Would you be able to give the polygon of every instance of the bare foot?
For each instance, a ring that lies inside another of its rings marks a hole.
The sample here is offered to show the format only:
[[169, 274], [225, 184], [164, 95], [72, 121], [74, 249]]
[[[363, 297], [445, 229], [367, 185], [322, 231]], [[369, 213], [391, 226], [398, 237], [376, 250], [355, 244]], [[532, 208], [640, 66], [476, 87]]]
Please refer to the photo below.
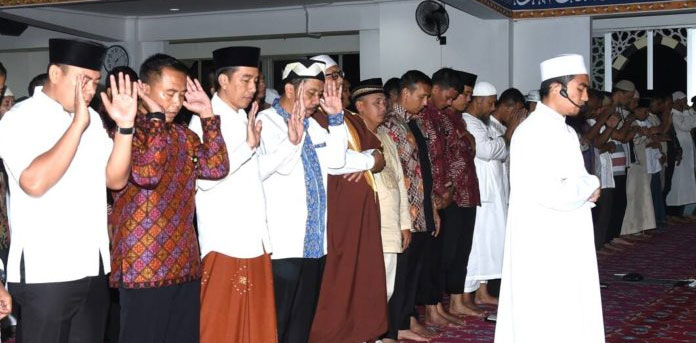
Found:
[[442, 303], [438, 303], [437, 308], [436, 306], [437, 310], [438, 313], [452, 324], [456, 326], [464, 326], [466, 323], [466, 321], [460, 318], [455, 315], [450, 314], [444, 307]]
[[614, 254], [608, 249], [602, 249], [596, 252], [599, 257], [606, 257], [611, 256]]
[[616, 238], [612, 241], [612, 245], [614, 243], [621, 245], [632, 246], [636, 244], [634, 243], [629, 241], [623, 238]]
[[410, 331], [411, 331], [420, 336], [431, 339], [434, 338], [441, 336], [438, 332], [434, 331], [436, 329], [430, 329], [423, 325], [414, 317], [410, 317]]
[[[398, 340], [407, 340], [421, 342], [430, 342], [430, 338], [427, 338], [420, 335], [410, 330], [399, 330], [398, 333]], [[385, 340], [383, 340], [383, 342], [388, 342]]]
[[390, 338], [382, 338], [381, 341], [383, 343], [398, 343], [398, 341]]
[[475, 303], [478, 305], [498, 305], [498, 299], [485, 292], [477, 291], [475, 299]]
[[603, 247], [614, 252], [621, 252], [625, 251], [625, 249], [620, 247], [617, 245], [613, 243], [609, 243], [607, 244]]
[[425, 324], [429, 326], [440, 328], [444, 328], [452, 325], [452, 323], [439, 313], [434, 305], [427, 305], [426, 307]]
[[456, 316], [472, 316], [476, 317], [483, 318], [487, 315], [486, 311], [480, 308], [473, 303], [469, 304], [465, 304], [457, 303], [450, 302], [449, 311], [450, 314]]

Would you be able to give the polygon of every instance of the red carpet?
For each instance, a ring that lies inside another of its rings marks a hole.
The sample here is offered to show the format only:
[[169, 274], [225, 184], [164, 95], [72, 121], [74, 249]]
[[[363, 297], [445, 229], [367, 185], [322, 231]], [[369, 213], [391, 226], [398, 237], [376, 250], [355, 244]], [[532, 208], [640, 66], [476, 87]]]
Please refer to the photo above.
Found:
[[[648, 281], [637, 283], [622, 282], [612, 274], [619, 273], [636, 272], [642, 274], [646, 279], [679, 279], [696, 278], [696, 225], [671, 227], [646, 241], [642, 241], [620, 253], [599, 259], [600, 279], [610, 286], [602, 291], [603, 306], [607, 343], [637, 342], [642, 343], [696, 343], [696, 289], [685, 287], [673, 287], [671, 283], [655, 281]], [[442, 336], [432, 341], [436, 343], [471, 342], [493, 342], [495, 324], [472, 318], [466, 327], [449, 329], [442, 332]]]
[[[671, 227], [646, 241], [639, 242], [625, 251], [599, 260], [600, 274], [602, 281], [609, 284], [609, 288], [602, 290], [604, 315], [607, 343], [696, 343], [696, 289], [685, 287], [675, 287], [663, 282], [647, 282], [635, 283], [623, 282], [612, 275], [616, 273], [637, 272], [649, 279], [677, 279], [696, 278], [696, 225]], [[445, 330], [433, 343], [474, 342], [493, 342], [495, 324], [473, 319], [468, 321], [466, 327]]]

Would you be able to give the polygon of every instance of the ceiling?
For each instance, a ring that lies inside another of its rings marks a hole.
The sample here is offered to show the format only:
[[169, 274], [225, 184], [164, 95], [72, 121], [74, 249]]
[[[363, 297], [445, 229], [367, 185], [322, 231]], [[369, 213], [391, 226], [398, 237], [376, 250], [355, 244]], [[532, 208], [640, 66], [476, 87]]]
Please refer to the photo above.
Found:
[[[365, 0], [343, 0], [339, 1], [321, 0], [194, 0], [132, 0], [116, 1], [111, 0], [100, 3], [89, 3], [60, 5], [61, 8], [92, 12], [111, 15], [128, 16], [147, 16], [216, 11], [282, 7], [328, 4], [338, 2], [351, 2], [360, 1], [365, 2]], [[170, 9], [178, 9], [178, 11], [173, 11]]]

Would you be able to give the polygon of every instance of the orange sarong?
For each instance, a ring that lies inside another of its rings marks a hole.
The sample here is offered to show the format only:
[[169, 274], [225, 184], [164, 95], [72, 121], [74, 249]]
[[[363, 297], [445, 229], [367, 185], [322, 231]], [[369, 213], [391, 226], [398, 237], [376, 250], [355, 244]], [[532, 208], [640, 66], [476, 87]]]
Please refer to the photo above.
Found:
[[265, 255], [249, 259], [238, 259], [214, 252], [210, 252], [203, 260], [202, 268], [201, 295], [200, 343], [278, 343], [277, 334], [275, 304], [271, 263], [269, 255]]

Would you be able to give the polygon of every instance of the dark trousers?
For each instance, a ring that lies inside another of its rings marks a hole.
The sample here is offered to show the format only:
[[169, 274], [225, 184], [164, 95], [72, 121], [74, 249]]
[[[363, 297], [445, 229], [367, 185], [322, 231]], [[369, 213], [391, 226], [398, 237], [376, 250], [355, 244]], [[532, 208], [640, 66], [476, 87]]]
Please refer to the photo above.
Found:
[[403, 252], [398, 254], [394, 290], [388, 304], [388, 322], [389, 330], [385, 337], [396, 340], [398, 337], [398, 331], [409, 329], [410, 323], [410, 317], [415, 307], [416, 297], [420, 275], [423, 264], [424, 251], [426, 243], [430, 236], [430, 233], [424, 232], [417, 232], [412, 234], [411, 245]]
[[651, 175], [651, 192], [657, 226], [660, 227], [664, 226], [666, 223], [666, 210], [664, 200], [662, 196], [661, 175], [660, 171]]
[[293, 258], [272, 260], [272, 265], [274, 284], [279, 343], [307, 343], [317, 305], [325, 263], [325, 257], [317, 259], [305, 258]]
[[442, 230], [436, 238], [428, 234], [423, 248], [423, 257], [422, 268], [420, 273], [416, 298], [416, 303], [420, 305], [435, 305], [441, 301], [442, 297], [442, 292], [440, 268], [442, 253]]
[[30, 284], [24, 283], [23, 262], [21, 266], [22, 281], [18, 283], [9, 283], [9, 289], [14, 301], [21, 306], [18, 316], [17, 342], [22, 343], [91, 343], [103, 341], [109, 303], [107, 277], [101, 271], [99, 276], [85, 278], [73, 281], [65, 282]]
[[133, 289], [120, 288], [119, 294], [120, 298], [121, 310], [119, 339], [121, 343], [157, 343], [161, 342], [174, 343], [199, 343], [200, 280], [194, 280], [186, 283], [162, 287]]
[[476, 207], [460, 207], [453, 204], [441, 211], [442, 225], [442, 240], [441, 283], [442, 291], [448, 294], [460, 294], [464, 293], [464, 285], [466, 276], [469, 257], [472, 247], [476, 213]]
[[611, 214], [611, 218], [605, 241], [607, 243], [620, 236], [621, 229], [627, 205], [626, 184], [626, 175], [614, 175], [615, 186]]
[[601, 249], [605, 242], [612, 215], [612, 209], [614, 192], [614, 188], [601, 189], [600, 197], [596, 205], [598, 205], [593, 209], [594, 221], [594, 234], [596, 251], [597, 250]]

